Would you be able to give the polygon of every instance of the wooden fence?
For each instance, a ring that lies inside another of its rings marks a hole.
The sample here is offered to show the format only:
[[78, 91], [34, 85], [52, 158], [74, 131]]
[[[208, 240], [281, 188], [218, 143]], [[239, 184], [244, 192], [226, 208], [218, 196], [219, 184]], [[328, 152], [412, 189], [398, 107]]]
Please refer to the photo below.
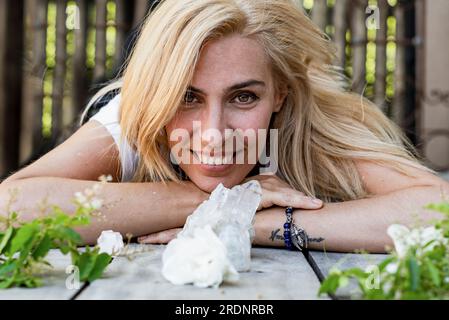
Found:
[[[72, 132], [78, 116], [91, 95], [99, 88], [100, 84], [114, 76], [121, 64], [126, 53], [126, 39], [132, 28], [137, 27], [155, 1], [145, 0], [18, 0], [12, 1], [0, 0], [0, 175], [7, 174], [42, 154]], [[338, 57], [337, 63], [352, 81], [352, 89], [375, 101], [383, 110], [405, 129], [413, 141], [417, 142], [415, 112], [418, 106], [416, 80], [416, 41], [412, 41], [415, 34], [416, 8], [422, 0], [298, 0], [315, 23], [321, 27], [337, 45]]]

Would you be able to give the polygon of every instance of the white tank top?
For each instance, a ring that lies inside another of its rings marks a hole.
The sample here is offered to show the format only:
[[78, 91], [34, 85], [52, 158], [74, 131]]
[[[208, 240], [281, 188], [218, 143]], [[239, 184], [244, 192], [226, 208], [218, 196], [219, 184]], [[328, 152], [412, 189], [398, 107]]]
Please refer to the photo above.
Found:
[[120, 101], [121, 95], [118, 94], [93, 116], [88, 121], [95, 120], [101, 123], [108, 131], [114, 140], [118, 148], [120, 159], [122, 176], [121, 179], [122, 182], [130, 182], [137, 168], [139, 158], [138, 154], [133, 150], [125, 139], [121, 140], [121, 129], [119, 121]]

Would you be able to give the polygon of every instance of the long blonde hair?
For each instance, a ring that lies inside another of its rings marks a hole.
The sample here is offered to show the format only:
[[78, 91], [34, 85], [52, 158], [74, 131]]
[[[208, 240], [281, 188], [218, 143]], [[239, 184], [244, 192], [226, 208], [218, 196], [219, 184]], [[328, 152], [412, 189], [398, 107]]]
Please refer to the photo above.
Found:
[[295, 189], [327, 201], [356, 199], [369, 196], [355, 165], [355, 160], [369, 160], [395, 169], [409, 176], [408, 166], [429, 171], [417, 157], [416, 151], [399, 128], [381, 112], [378, 107], [358, 94], [347, 92], [341, 76], [333, 66], [335, 48], [322, 31], [313, 24], [294, 0], [164, 0], [146, 19], [130, 58], [126, 63], [123, 76], [100, 91], [91, 101], [89, 105], [110, 90], [120, 88], [121, 94], [120, 124], [122, 128], [122, 135], [139, 154], [140, 163], [132, 181], [179, 181], [178, 176], [169, 161], [169, 152], [164, 127], [176, 113], [179, 105], [192, 79], [195, 68], [204, 44], [230, 34], [237, 33], [258, 40], [271, 60], [274, 76], [278, 84], [287, 84], [288, 94], [280, 112], [274, 114], [273, 125], [279, 132], [278, 174]]

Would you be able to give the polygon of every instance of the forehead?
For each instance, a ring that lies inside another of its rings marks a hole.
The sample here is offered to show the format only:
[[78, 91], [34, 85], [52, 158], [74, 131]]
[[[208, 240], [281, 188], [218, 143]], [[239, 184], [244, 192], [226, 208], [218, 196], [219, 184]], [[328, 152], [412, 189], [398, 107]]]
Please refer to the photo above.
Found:
[[271, 75], [269, 61], [262, 47], [256, 40], [238, 35], [232, 35], [210, 42], [204, 46], [194, 74], [193, 85], [200, 87], [209, 87], [214, 84], [219, 85], [231, 85], [237, 82], [252, 79], [269, 81]]

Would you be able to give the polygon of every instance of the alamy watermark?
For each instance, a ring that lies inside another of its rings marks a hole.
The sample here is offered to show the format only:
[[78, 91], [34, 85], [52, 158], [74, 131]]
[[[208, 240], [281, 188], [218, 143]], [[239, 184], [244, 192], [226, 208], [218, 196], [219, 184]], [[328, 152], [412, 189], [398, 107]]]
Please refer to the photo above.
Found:
[[67, 14], [66, 23], [66, 28], [69, 30], [79, 30], [80, 28], [80, 12], [79, 7], [75, 4], [69, 4], [66, 8], [66, 16]]
[[70, 265], [66, 267], [65, 273], [68, 274], [68, 275], [65, 282], [66, 288], [69, 290], [76, 290], [80, 289], [81, 286], [80, 281], [80, 272], [78, 267], [74, 265]]
[[[66, 9], [67, 18], [66, 21], [66, 28], [70, 30], [80, 30], [80, 12], [79, 7], [75, 4], [69, 4]], [[365, 12], [368, 16], [365, 21], [366, 28], [370, 30], [375, 29], [377, 30], [380, 29], [380, 9], [374, 5], [370, 5], [366, 8]]]
[[377, 6], [371, 5], [366, 8], [365, 13], [370, 16], [368, 16], [365, 21], [366, 28], [369, 30], [374, 30], [372, 29], [379, 30], [380, 28], [380, 10]]
[[364, 271], [370, 275], [365, 279], [365, 288], [369, 289], [370, 290], [378, 290], [380, 287], [380, 270], [378, 266], [376, 265], [369, 265]]

